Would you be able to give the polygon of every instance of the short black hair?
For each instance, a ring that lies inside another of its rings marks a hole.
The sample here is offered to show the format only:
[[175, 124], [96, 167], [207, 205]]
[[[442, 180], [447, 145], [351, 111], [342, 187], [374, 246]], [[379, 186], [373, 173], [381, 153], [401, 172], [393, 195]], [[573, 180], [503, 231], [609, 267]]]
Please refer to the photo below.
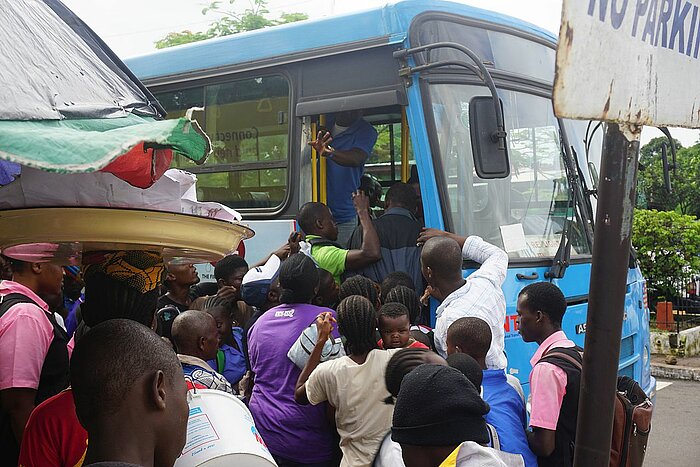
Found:
[[280, 303], [284, 304], [301, 303], [310, 303], [316, 292], [316, 288], [319, 283], [319, 272], [313, 259], [302, 253], [292, 255], [281, 264], [278, 275], [281, 289], [280, 296]]
[[244, 268], [248, 271], [249, 266], [245, 259], [239, 255], [235, 254], [231, 254], [226, 256], [217, 262], [214, 268], [214, 276], [216, 280], [225, 280], [231, 276], [236, 270]]
[[10, 266], [13, 273], [22, 273], [28, 268], [31, 263], [24, 261], [4, 256], [3, 257]]
[[449, 356], [448, 356], [446, 360], [449, 366], [458, 369], [475, 387], [478, 393], [480, 391], [483, 379], [483, 370], [473, 357], [465, 353], [455, 353]]
[[377, 313], [378, 318], [384, 317], [393, 318], [397, 318], [403, 316], [410, 318], [408, 310], [403, 304], [395, 302], [391, 303], [388, 303], [381, 306]]
[[440, 278], [451, 278], [462, 274], [462, 268], [463, 260], [462, 249], [457, 241], [451, 238], [439, 236], [428, 239], [424, 244], [421, 253], [421, 261], [425, 267], [430, 267], [435, 275]]
[[76, 412], [81, 423], [89, 432], [94, 422], [117, 412], [126, 403], [135, 381], [146, 375], [162, 370], [168, 382], [184, 377], [181, 365], [172, 349], [154, 332], [149, 328], [132, 320], [124, 319], [112, 319], [92, 327], [76, 344], [70, 363], [71, 382]]
[[376, 312], [372, 303], [364, 297], [357, 295], [352, 295], [343, 299], [338, 306], [337, 312], [338, 330], [346, 339], [345, 346], [347, 354], [359, 355], [377, 348], [376, 329]]
[[306, 234], [311, 234], [316, 231], [315, 222], [321, 219], [328, 209], [325, 204], [318, 202], [307, 202], [301, 207], [297, 216], [297, 222], [302, 231]]
[[382, 193], [383, 189], [378, 179], [370, 174], [366, 173], [361, 176], [359, 190], [363, 191], [370, 199], [370, 203], [373, 198], [380, 198]]
[[416, 284], [414, 284], [413, 278], [405, 272], [401, 271], [395, 271], [386, 275], [382, 281], [380, 286], [382, 302], [384, 302], [387, 294], [394, 288], [400, 285], [405, 286], [415, 291]]
[[189, 355], [197, 347], [200, 337], [205, 336], [209, 328], [215, 321], [212, 315], [205, 311], [197, 310], [188, 310], [177, 315], [173, 322], [171, 331], [173, 343], [178, 353]]
[[383, 301], [384, 304], [393, 303], [400, 303], [408, 310], [410, 322], [415, 325], [421, 311], [421, 305], [418, 297], [415, 291], [407, 286], [400, 285], [391, 289], [385, 297]]
[[474, 358], [485, 358], [491, 345], [492, 337], [492, 333], [490, 327], [486, 321], [476, 317], [464, 317], [456, 320], [449, 327], [447, 333], [448, 338], [455, 346], [459, 346], [462, 351]]
[[426, 356], [429, 349], [415, 348], [405, 348], [399, 350], [390, 358], [385, 371], [385, 381], [386, 387], [390, 394], [394, 397], [398, 395], [403, 378], [415, 368], [420, 365], [426, 363]]
[[353, 295], [358, 295], [366, 298], [371, 302], [373, 306], [378, 307], [380, 304], [379, 289], [379, 285], [374, 282], [365, 276], [357, 275], [346, 280], [340, 285], [339, 300], [342, 300]]
[[530, 312], [540, 311], [548, 316], [552, 323], [560, 325], [567, 307], [566, 299], [560, 288], [549, 282], [537, 282], [528, 285], [521, 290], [518, 296], [520, 297], [525, 296], [524, 303]]
[[413, 187], [405, 183], [398, 182], [392, 185], [387, 192], [385, 198], [385, 204], [390, 204], [395, 207], [402, 207], [408, 210], [412, 213], [416, 212], [418, 199]]

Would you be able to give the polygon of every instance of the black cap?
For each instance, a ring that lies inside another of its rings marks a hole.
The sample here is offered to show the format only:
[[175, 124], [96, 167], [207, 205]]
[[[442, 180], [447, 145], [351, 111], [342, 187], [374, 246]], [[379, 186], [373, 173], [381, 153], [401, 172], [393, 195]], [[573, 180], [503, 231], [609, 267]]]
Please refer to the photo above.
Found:
[[490, 410], [488, 404], [482, 400], [472, 383], [457, 369], [441, 365], [423, 364], [416, 368], [405, 377], [401, 385], [394, 410], [392, 429], [392, 440], [401, 444], [420, 446], [450, 446], [457, 445], [465, 441], [472, 441], [484, 445], [489, 442], [489, 433], [483, 416]]

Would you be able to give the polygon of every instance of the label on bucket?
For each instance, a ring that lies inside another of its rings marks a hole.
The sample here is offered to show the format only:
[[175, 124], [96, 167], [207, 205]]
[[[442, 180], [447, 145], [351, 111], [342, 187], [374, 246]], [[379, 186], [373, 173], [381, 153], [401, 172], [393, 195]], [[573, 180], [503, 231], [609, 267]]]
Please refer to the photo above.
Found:
[[269, 452], [267, 447], [262, 437], [258, 432], [255, 426], [253, 424], [251, 427], [251, 431], [255, 437], [256, 441], [263, 447], [265, 451]]
[[187, 431], [187, 440], [183, 450], [183, 455], [203, 445], [220, 439], [209, 418], [206, 414], [202, 414], [189, 417]]

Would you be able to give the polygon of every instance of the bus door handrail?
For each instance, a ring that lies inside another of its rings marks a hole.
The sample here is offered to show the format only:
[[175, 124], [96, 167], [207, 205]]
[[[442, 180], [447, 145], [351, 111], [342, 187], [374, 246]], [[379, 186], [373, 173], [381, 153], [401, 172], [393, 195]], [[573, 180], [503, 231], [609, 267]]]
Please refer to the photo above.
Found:
[[[318, 185], [318, 155], [316, 150], [312, 145], [311, 160], [312, 182], [312, 202], [319, 202]], [[311, 126], [312, 140], [317, 137], [317, 126], [315, 122], [311, 122]]]
[[497, 124], [497, 130], [492, 136], [497, 143], [500, 150], [504, 150], [506, 146], [506, 138], [507, 136], [501, 104], [493, 78], [479, 56], [469, 48], [461, 44], [453, 42], [438, 42], [407, 49], [398, 50], [393, 53], [394, 58], [401, 60], [405, 60], [410, 55], [430, 50], [442, 48], [448, 48], [457, 50], [465, 54], [473, 61], [475, 65], [455, 60], [441, 61], [413, 67], [405, 66], [401, 73], [412, 73], [445, 66], [461, 66], [468, 69], [476, 74], [486, 85], [492, 94], [496, 116]]
[[406, 184], [409, 179], [410, 173], [408, 154], [408, 144], [409, 130], [406, 109], [403, 105], [401, 108], [401, 146], [400, 150], [401, 154], [401, 181]]
[[[321, 156], [319, 160], [319, 201], [324, 204], [327, 204], [327, 158], [322, 156]], [[323, 114], [319, 116], [319, 126], [325, 128], [326, 126], [326, 116]]]

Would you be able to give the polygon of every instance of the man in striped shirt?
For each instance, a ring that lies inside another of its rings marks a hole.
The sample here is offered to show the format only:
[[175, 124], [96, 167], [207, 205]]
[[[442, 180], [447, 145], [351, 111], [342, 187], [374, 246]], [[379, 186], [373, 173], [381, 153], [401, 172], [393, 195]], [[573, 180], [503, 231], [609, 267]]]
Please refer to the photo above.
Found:
[[[477, 236], [464, 237], [434, 229], [424, 229], [417, 242], [424, 244], [421, 254], [421, 270], [428, 284], [427, 292], [441, 303], [436, 311], [435, 343], [438, 353], [446, 358], [447, 353], [447, 331], [450, 325], [459, 318], [471, 316], [479, 318], [488, 323], [492, 333], [492, 342], [486, 357], [486, 366], [490, 369], [506, 369], [507, 363], [504, 348], [504, 327], [506, 312], [505, 298], [501, 287], [505, 279], [508, 266], [508, 256], [503, 250], [486, 242]], [[462, 274], [462, 265], [463, 259], [476, 261], [482, 265], [465, 280]]]

